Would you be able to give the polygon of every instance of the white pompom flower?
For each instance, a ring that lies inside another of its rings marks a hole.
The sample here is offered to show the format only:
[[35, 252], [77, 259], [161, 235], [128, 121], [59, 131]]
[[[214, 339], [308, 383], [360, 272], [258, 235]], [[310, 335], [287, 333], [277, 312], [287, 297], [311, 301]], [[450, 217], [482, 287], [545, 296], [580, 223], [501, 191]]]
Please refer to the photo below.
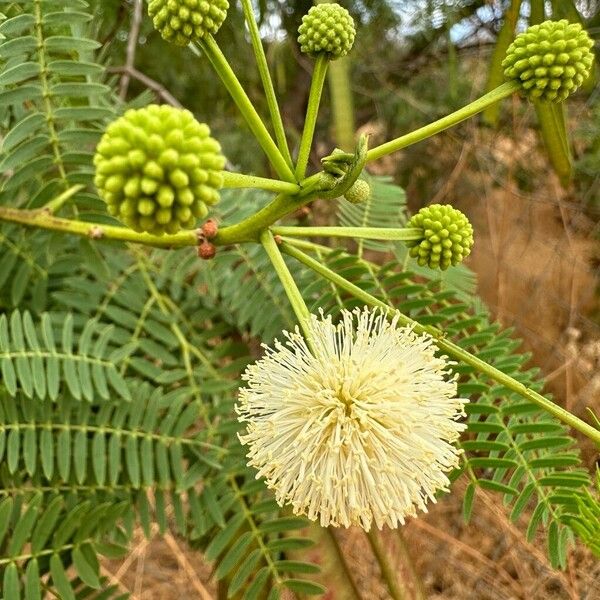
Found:
[[451, 375], [447, 358], [436, 356], [437, 348], [431, 336], [417, 334], [409, 327], [398, 327], [398, 316], [388, 320], [382, 311], [366, 308], [343, 312], [337, 325], [328, 317], [312, 315], [306, 327], [312, 341], [310, 349], [302, 334], [285, 332], [286, 344], [276, 341], [274, 348], [266, 347], [265, 357], [247, 368], [243, 378], [248, 385], [240, 390], [236, 411], [247, 432], [240, 435], [241, 443], [248, 446], [249, 465], [258, 469], [257, 478], [264, 477], [280, 505], [292, 504], [294, 514], [302, 514], [324, 526], [360, 526], [369, 531], [373, 521], [380, 530], [385, 525], [395, 528], [419, 510], [427, 511], [427, 501], [436, 502], [435, 492], [449, 489], [448, 472], [458, 466], [460, 452], [453, 444], [467, 425], [460, 422], [467, 400], [457, 397], [456, 377]]

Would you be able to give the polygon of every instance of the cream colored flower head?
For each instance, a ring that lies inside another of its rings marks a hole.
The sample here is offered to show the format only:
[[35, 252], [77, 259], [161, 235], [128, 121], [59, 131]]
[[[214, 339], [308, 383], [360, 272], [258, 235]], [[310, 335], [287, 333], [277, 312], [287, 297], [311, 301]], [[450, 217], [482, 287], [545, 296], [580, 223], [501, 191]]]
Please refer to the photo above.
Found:
[[431, 336], [417, 334], [409, 327], [398, 327], [398, 316], [388, 320], [382, 311], [365, 308], [342, 312], [338, 325], [329, 317], [312, 315], [307, 327], [312, 340], [311, 349], [301, 334], [284, 332], [287, 339], [285, 345], [277, 341], [258, 362], [248, 367], [243, 377], [248, 386], [240, 390], [236, 411], [247, 432], [239, 436], [241, 443], [248, 446], [249, 465], [258, 469], [257, 478], [264, 477], [280, 505], [291, 504], [295, 514], [303, 514], [325, 526], [360, 526], [369, 531], [373, 520], [378, 528], [403, 524], [406, 516], [416, 516], [417, 509], [426, 511], [427, 501], [435, 502], [435, 491], [448, 489], [449, 481], [446, 473], [458, 465], [460, 452], [453, 445], [467, 425], [459, 422], [466, 400], [457, 398], [456, 378], [450, 375], [446, 358], [436, 356], [437, 349]]

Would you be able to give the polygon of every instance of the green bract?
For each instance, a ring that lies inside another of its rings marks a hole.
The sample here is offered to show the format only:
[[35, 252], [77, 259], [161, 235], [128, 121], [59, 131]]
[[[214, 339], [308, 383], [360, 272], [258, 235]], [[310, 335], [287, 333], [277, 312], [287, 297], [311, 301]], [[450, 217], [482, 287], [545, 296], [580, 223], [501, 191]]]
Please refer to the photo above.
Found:
[[299, 30], [298, 42], [302, 52], [315, 56], [325, 52], [332, 61], [346, 55], [352, 50], [356, 32], [353, 19], [347, 10], [337, 4], [320, 4], [311, 8], [303, 18]]
[[423, 235], [421, 240], [407, 242], [412, 257], [417, 259], [419, 265], [446, 270], [449, 266], [458, 264], [469, 255], [474, 242], [472, 226], [466, 216], [460, 211], [449, 205], [434, 204], [423, 208], [409, 220], [406, 227], [422, 229]]
[[207, 216], [207, 206], [218, 202], [223, 180], [222, 173], [225, 163], [219, 143], [211, 137], [209, 127], [196, 121], [191, 112], [167, 106], [151, 105], [143, 109], [126, 111], [125, 115], [111, 124], [98, 145], [94, 161], [96, 168], [95, 183], [101, 196], [107, 203], [109, 213], [118, 218], [132, 229], [156, 234], [175, 233], [182, 228], [194, 228], [198, 219]]
[[593, 43], [588, 34], [580, 24], [573, 24], [564, 19], [559, 21], [546, 21], [528, 28], [525, 32], [519, 34], [509, 48], [503, 63], [504, 71], [507, 78], [520, 81], [524, 92], [529, 98], [556, 102], [563, 101], [583, 83], [590, 73], [594, 58], [592, 51]]
[[354, 204], [359, 204], [366, 201], [370, 198], [371, 194], [371, 188], [368, 182], [359, 178], [346, 193], [344, 197], [346, 200]]
[[215, 34], [220, 28], [226, 17], [229, 6], [228, 0], [150, 0], [148, 8], [149, 14], [153, 19], [154, 26], [161, 34], [164, 39], [180, 46], [186, 46], [191, 42], [199, 40], [208, 34]]

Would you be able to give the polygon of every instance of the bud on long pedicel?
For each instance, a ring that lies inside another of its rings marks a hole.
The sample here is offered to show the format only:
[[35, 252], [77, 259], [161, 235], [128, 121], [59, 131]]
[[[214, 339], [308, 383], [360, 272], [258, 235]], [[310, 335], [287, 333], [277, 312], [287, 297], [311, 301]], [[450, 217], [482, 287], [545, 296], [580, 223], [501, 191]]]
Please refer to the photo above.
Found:
[[315, 57], [323, 53], [327, 54], [331, 61], [347, 55], [350, 51], [354, 43], [356, 32], [353, 18], [346, 9], [335, 3], [314, 5], [303, 18], [299, 30], [298, 42], [302, 51]]
[[207, 35], [217, 33], [226, 18], [229, 7], [229, 0], [150, 0], [148, 11], [153, 20], [154, 27], [159, 31], [164, 39], [179, 46], [186, 46], [191, 42], [198, 41]]
[[421, 240], [407, 242], [412, 257], [417, 259], [419, 265], [445, 270], [452, 265], [456, 265], [469, 255], [474, 242], [472, 227], [465, 214], [449, 205], [434, 204], [422, 209], [409, 220], [406, 227], [422, 229], [423, 235]]
[[506, 57], [502, 63], [506, 77], [520, 82], [525, 95], [532, 99], [555, 102], [563, 101], [572, 93], [577, 90], [589, 75], [592, 67], [594, 56], [592, 52], [593, 42], [587, 33], [580, 24], [572, 24], [565, 20], [547, 21], [530, 27], [524, 32], [518, 35], [507, 51]]
[[174, 234], [183, 228], [192, 229], [198, 220], [207, 216], [207, 206], [219, 202], [219, 190], [222, 186], [225, 160], [218, 142], [210, 136], [209, 127], [196, 121], [191, 112], [169, 106], [151, 105], [143, 109], [126, 111], [125, 115], [111, 124], [98, 145], [94, 159], [96, 170], [95, 183], [100, 195], [107, 204], [108, 212], [136, 231], [157, 234]]

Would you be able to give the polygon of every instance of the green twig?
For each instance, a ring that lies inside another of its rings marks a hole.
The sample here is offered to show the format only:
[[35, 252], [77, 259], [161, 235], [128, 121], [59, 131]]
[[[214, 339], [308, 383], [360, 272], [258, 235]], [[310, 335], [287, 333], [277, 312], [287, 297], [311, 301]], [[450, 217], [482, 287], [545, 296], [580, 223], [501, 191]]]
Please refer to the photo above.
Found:
[[447, 116], [412, 132], [383, 144], [368, 151], [366, 160], [370, 162], [419, 142], [458, 124], [467, 119], [474, 116], [494, 104], [508, 97], [520, 89], [520, 83], [512, 81], [503, 84], [470, 104]]
[[387, 228], [365, 227], [295, 227], [277, 226], [272, 228], [272, 232], [277, 235], [297, 237], [323, 237], [356, 238], [376, 240], [409, 241], [417, 241], [422, 239], [423, 233], [422, 229], [416, 228]]
[[282, 251], [295, 258], [339, 287], [368, 305], [381, 308], [391, 316], [398, 316], [398, 322], [402, 325], [410, 325], [418, 333], [427, 333], [434, 338], [438, 347], [452, 358], [466, 364], [515, 393], [538, 406], [581, 433], [596, 443], [600, 443], [600, 431], [548, 399], [496, 368], [468, 352], [446, 338], [446, 334], [438, 329], [430, 326], [424, 326], [415, 321], [357, 286], [300, 250], [283, 242], [280, 247]]
[[237, 77], [214, 39], [211, 35], [207, 35], [197, 43], [208, 58], [244, 117], [248, 125], [281, 179], [291, 182], [296, 182], [294, 174], [281, 153], [240, 83]]
[[262, 42], [256, 21], [251, 0], [242, 0], [242, 6], [250, 34], [253, 48], [266, 97], [278, 147], [290, 168], [293, 168], [292, 160], [281, 115]]
[[52, 231], [59, 231], [89, 238], [95, 240], [108, 240], [130, 242], [161, 248], [175, 248], [189, 246], [197, 246], [199, 242], [197, 230], [188, 230], [172, 235], [159, 236], [146, 233], [139, 233], [127, 227], [112, 226], [99, 223], [79, 221], [55, 217], [48, 211], [44, 209], [30, 210], [22, 210], [4, 206], [0, 206], [0, 221], [5, 221]]
[[296, 168], [296, 176], [298, 180], [302, 180], [305, 176], [313, 140], [324, 83], [326, 77], [329, 60], [326, 53], [321, 53], [317, 58], [315, 64], [312, 79], [305, 122], [301, 140]]

